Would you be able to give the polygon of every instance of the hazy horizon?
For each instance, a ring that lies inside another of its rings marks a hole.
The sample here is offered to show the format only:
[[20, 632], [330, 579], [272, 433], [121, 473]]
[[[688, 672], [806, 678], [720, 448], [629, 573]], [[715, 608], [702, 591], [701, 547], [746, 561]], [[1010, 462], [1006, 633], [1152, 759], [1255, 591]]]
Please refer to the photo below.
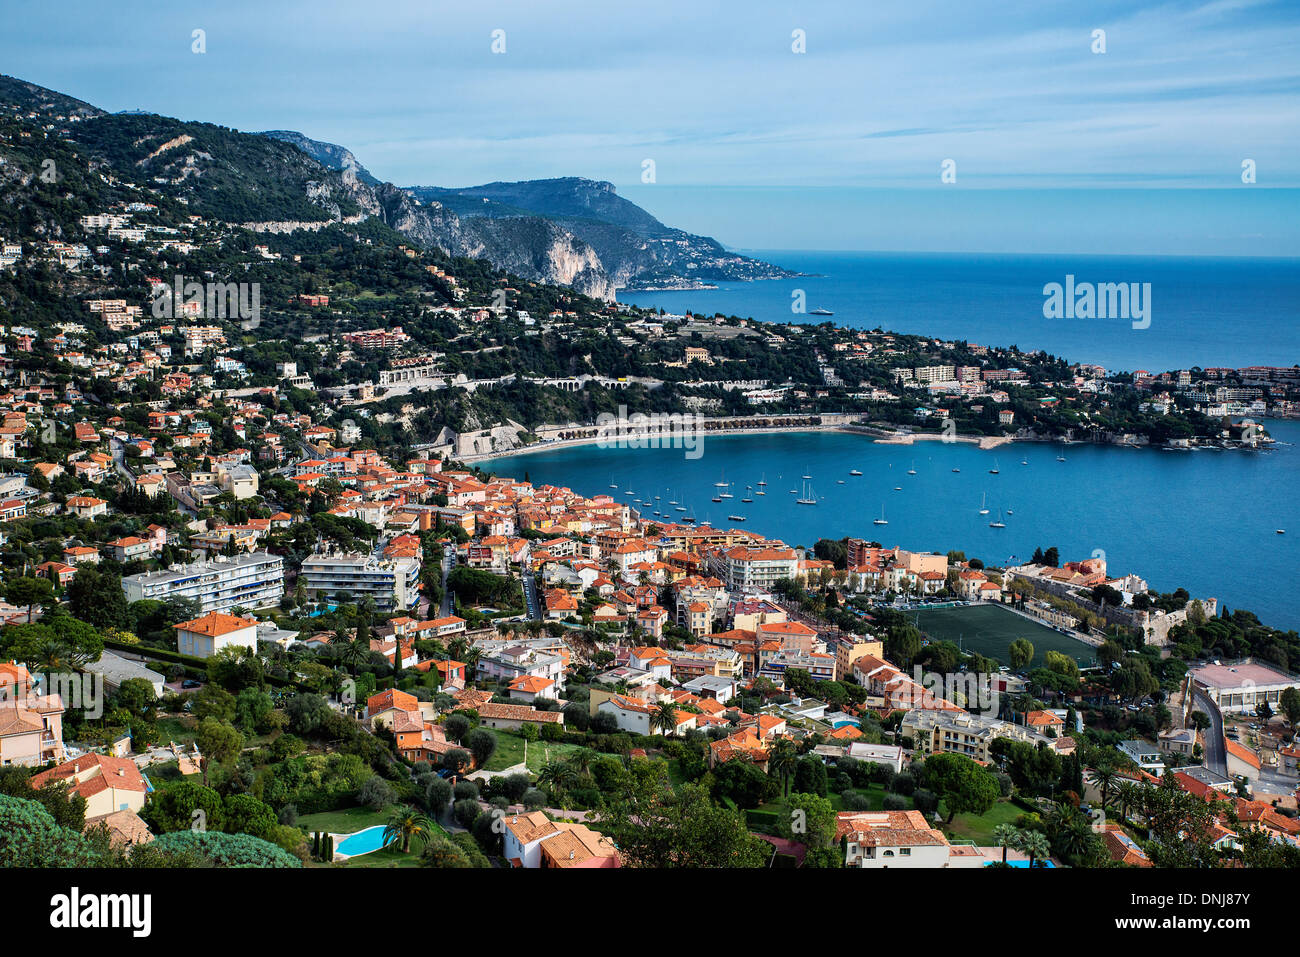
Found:
[[1300, 6], [1279, 0], [1102, 0], [1083, 9], [1067, 0], [1014, 0], [986, 10], [951, 0], [920, 0], [899, 8], [830, 1], [805, 10], [772, 0], [749, 2], [741, 16], [684, 0], [594, 12], [577, 0], [560, 0], [543, 8], [489, 0], [474, 5], [378, 0], [359, 18], [355, 5], [337, 0], [270, 5], [240, 0], [204, 9], [72, 0], [67, 4], [11, 7], [0, 43], [4, 71], [115, 112], [136, 109], [252, 131], [287, 129], [348, 148], [377, 178], [397, 184], [453, 186], [566, 176], [604, 180], [667, 223], [739, 248], [1300, 256], [1300, 58]]

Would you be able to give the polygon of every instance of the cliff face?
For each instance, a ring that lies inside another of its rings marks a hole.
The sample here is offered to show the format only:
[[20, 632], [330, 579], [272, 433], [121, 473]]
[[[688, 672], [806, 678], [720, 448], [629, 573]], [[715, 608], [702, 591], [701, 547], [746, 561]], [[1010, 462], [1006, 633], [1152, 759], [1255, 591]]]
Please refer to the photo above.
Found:
[[387, 183], [372, 189], [358, 182], [350, 187], [357, 204], [383, 220], [389, 226], [421, 246], [437, 247], [449, 255], [488, 259], [495, 266], [525, 279], [568, 286], [586, 295], [605, 300], [613, 299], [614, 286], [593, 249], [555, 224], [541, 217], [522, 217], [506, 220], [476, 219], [464, 220], [438, 202], [419, 203], [407, 192]]

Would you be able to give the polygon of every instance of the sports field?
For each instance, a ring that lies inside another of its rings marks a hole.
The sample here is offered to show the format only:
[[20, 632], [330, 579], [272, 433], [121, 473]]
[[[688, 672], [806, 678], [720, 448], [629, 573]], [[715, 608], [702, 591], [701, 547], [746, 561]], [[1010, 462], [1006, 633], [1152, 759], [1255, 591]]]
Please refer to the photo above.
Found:
[[950, 641], [959, 645], [964, 652], [975, 653], [1009, 664], [1008, 646], [1014, 639], [1025, 638], [1034, 645], [1034, 657], [1029, 670], [1043, 665], [1046, 651], [1053, 650], [1073, 657], [1083, 667], [1095, 665], [1095, 648], [995, 604], [906, 611], [907, 618], [915, 623], [924, 636], [936, 641]]

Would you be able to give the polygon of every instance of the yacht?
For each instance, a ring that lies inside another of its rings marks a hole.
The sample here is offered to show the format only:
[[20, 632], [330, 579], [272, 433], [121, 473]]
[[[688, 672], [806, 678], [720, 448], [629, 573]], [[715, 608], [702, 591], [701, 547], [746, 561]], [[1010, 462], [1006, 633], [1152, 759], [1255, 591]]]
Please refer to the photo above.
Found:
[[1062, 455], [1058, 455], [1056, 459], [1059, 462], [1064, 462], [1066, 458]]
[[1008, 508], [1006, 511], [1007, 516], [1008, 515], [1013, 515], [1014, 511], [1013, 510]]
[[726, 486], [727, 490], [719, 493], [719, 497], [723, 499], [730, 499], [734, 497], [733, 493], [730, 490], [730, 486]]
[[849, 473], [851, 477], [852, 476], [861, 476], [863, 473], [859, 470], [855, 469], [851, 469]]
[[809, 311], [809, 315], [824, 316], [830, 316], [835, 315], [833, 311], [822, 308], [818, 308]]
[[742, 503], [752, 503], [753, 500], [752, 495], [752, 487], [748, 487], [745, 496], [741, 498]]
[[841, 479], [839, 480], [837, 480], [837, 484], [845, 484], [845, 480]]
[[678, 512], [687, 512], [687, 507], [679, 505], [674, 508]]
[[715, 496], [711, 498], [711, 501], [715, 503], [720, 503], [723, 499], [719, 496]]
[[746, 517], [742, 515], [729, 515], [728, 518], [729, 521], [742, 522], [746, 521]]
[[715, 487], [720, 488], [724, 488], [728, 487], [728, 483], [725, 480], [725, 469], [722, 474], [722, 478], [718, 483], [714, 483]]
[[764, 472], [760, 480], [757, 484], [759, 486], [765, 486], [768, 484], [765, 480], [765, 474]]
[[1023, 466], [1027, 466], [1028, 465], [1027, 458], [1023, 458], [1021, 463], [1019, 463]]
[[989, 514], [989, 510], [986, 505], [986, 496], [982, 494], [981, 507], [979, 511], [979, 515], [985, 515]]
[[996, 458], [994, 467], [989, 470], [989, 474], [999, 474], [999, 469]]
[[882, 513], [880, 518], [873, 520], [873, 524], [878, 526], [882, 525], [886, 525], [889, 523], [885, 517], [885, 512], [882, 504]]
[[914, 466], [914, 462], [913, 460], [912, 467], [908, 470], [907, 474], [912, 475], [916, 475], [917, 471]]
[[960, 470], [961, 471], [959, 467], [955, 467], [950, 470], [954, 473], [960, 473]]
[[817, 505], [817, 499], [811, 488], [805, 483], [804, 490], [797, 500], [797, 504], [804, 505]]
[[899, 486], [895, 486], [894, 489], [896, 491], [901, 491], [903, 487]]
[[1002, 520], [1001, 512], [999, 511], [997, 520], [989, 523], [988, 524], [990, 528], [1005, 528], [1006, 524]]

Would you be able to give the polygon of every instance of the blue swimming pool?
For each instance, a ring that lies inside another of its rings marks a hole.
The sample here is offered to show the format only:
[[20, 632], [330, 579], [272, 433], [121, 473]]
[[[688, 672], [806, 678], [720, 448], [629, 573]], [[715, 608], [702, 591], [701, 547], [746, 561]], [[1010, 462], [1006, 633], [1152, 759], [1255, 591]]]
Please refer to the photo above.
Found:
[[[1006, 862], [1010, 868], [1028, 868], [1029, 864], [1028, 860], [1010, 860]], [[1050, 861], [1039, 860], [1034, 863], [1034, 869], [1043, 868], [1054, 868], [1055, 865]], [[986, 866], [996, 862], [987, 862]]]
[[376, 851], [384, 846], [383, 835], [386, 828], [382, 825], [376, 825], [351, 834], [337, 844], [335, 849], [337, 853], [352, 856], [360, 855]]

